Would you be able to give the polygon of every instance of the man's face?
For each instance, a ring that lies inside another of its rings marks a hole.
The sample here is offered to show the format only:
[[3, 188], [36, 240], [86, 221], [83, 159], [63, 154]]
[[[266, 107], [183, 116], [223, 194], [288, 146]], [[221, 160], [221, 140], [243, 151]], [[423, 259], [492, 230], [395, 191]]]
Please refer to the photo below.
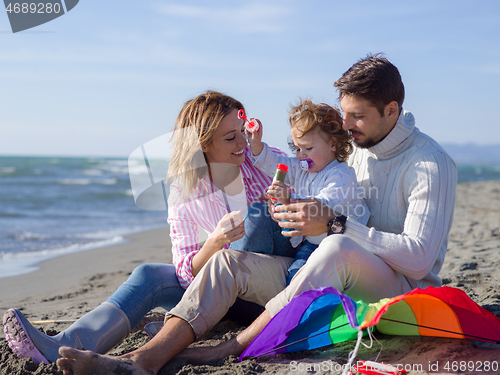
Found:
[[377, 144], [385, 138], [393, 128], [396, 122], [393, 115], [388, 116], [391, 111], [389, 107], [391, 104], [387, 105], [384, 110], [384, 117], [381, 116], [377, 108], [366, 99], [349, 96], [344, 96], [341, 100], [341, 107], [344, 113], [343, 129], [351, 132], [355, 144], [361, 148], [369, 148]]

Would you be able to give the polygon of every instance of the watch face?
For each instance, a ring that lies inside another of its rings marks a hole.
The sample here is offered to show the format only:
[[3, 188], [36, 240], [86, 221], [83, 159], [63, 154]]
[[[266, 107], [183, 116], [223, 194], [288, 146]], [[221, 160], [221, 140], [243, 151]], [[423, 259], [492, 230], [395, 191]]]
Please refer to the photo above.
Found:
[[343, 234], [345, 230], [345, 221], [344, 221], [342, 216], [332, 219], [329, 223], [329, 229], [328, 234]]
[[334, 234], [338, 234], [343, 232], [342, 224], [337, 220], [334, 220], [331, 224], [331, 229]]

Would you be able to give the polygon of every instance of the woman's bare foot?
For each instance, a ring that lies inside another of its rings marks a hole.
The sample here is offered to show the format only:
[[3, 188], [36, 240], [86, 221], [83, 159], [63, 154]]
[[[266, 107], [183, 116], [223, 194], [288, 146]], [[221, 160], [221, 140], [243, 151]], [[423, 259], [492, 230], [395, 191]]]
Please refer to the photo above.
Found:
[[130, 359], [97, 354], [90, 351], [83, 351], [67, 347], [60, 347], [59, 354], [63, 357], [57, 360], [57, 365], [64, 375], [93, 375], [106, 374], [129, 375], [154, 375], [153, 371], [147, 371], [143, 369], [135, 362]]

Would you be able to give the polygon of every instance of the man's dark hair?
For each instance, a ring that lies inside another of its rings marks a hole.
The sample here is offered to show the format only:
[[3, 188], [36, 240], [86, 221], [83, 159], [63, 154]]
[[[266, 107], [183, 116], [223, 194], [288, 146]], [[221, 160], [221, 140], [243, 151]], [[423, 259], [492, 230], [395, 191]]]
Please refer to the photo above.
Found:
[[397, 68], [380, 53], [374, 55], [369, 54], [364, 58], [355, 63], [351, 68], [344, 73], [340, 79], [335, 82], [334, 86], [338, 88], [339, 92], [339, 100], [346, 96], [360, 97], [369, 101], [378, 109], [379, 113], [383, 116], [385, 106], [395, 100], [398, 104], [400, 114], [401, 113], [405, 92], [401, 76]]

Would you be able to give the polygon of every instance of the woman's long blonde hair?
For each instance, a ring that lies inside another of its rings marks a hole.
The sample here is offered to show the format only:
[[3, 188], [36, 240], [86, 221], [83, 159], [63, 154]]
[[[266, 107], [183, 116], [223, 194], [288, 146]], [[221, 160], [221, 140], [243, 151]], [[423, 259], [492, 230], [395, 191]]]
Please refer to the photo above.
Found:
[[184, 105], [177, 118], [171, 140], [173, 144], [173, 156], [170, 162], [167, 179], [175, 179], [180, 183], [183, 189], [183, 198], [188, 197], [196, 186], [200, 178], [207, 173], [207, 163], [202, 148], [211, 143], [214, 135], [222, 119], [234, 109], [239, 110], [244, 108], [240, 102], [224, 94], [214, 91], [208, 91], [195, 98], [187, 101]]

